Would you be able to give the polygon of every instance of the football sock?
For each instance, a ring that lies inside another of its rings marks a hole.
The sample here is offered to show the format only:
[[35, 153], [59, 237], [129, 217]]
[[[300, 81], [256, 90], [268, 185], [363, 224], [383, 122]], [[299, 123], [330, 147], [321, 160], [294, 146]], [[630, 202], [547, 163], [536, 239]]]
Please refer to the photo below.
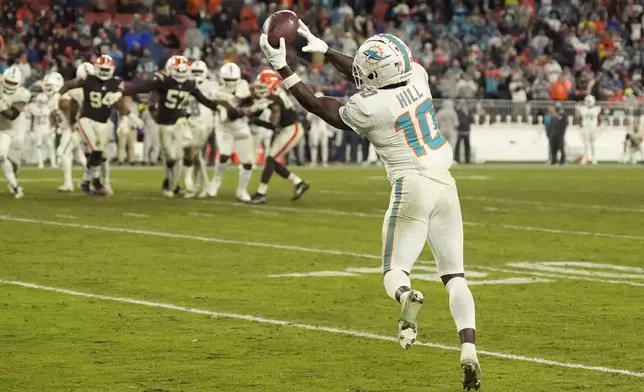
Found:
[[268, 184], [264, 183], [260, 183], [258, 187], [257, 193], [264, 195], [267, 193], [268, 188]]
[[2, 169], [5, 177], [12, 188], [17, 188], [18, 184], [14, 170], [13, 166], [9, 159], [4, 159], [2, 162]]
[[110, 186], [110, 166], [109, 162], [106, 160], [104, 161], [103, 161], [100, 167], [100, 171], [102, 176], [103, 182], [104, 185], [109, 188]]
[[410, 291], [411, 283], [408, 275], [405, 271], [397, 269], [393, 269], [386, 272], [384, 276], [384, 283], [385, 289], [387, 293], [391, 298], [396, 300], [400, 302], [401, 296], [405, 291]]
[[295, 174], [291, 172], [288, 177], [288, 181], [289, 180], [295, 185], [297, 185], [304, 181]]
[[69, 154], [65, 154], [61, 159], [61, 164], [63, 173], [64, 181], [64, 185], [71, 185], [73, 184], [72, 175], [72, 158]]
[[238, 189], [242, 190], [246, 190], [252, 175], [252, 169], [247, 169], [242, 167], [240, 171], [239, 176]]
[[446, 289], [448, 293], [450, 310], [458, 331], [460, 332], [465, 329], [470, 329], [475, 330], [475, 304], [471, 292], [468, 287], [465, 278], [461, 277], [455, 277], [450, 279], [446, 286]]

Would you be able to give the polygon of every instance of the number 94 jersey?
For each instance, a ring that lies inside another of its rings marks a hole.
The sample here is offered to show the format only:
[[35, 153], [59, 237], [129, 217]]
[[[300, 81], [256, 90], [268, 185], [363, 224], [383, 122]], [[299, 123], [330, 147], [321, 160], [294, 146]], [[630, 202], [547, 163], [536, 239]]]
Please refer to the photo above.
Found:
[[453, 178], [448, 174], [453, 161], [453, 150], [439, 131], [439, 126], [429, 86], [427, 73], [421, 65], [412, 62], [410, 80], [406, 85], [389, 89], [367, 90], [356, 94], [338, 111], [342, 120], [357, 133], [368, 138], [381, 158], [385, 166], [388, 178], [392, 184], [401, 177], [412, 175], [420, 175], [453, 184]]
[[100, 79], [94, 75], [88, 75], [85, 80], [83, 86], [83, 103], [80, 117], [88, 118], [96, 122], [105, 123], [109, 120], [111, 114], [111, 110], [114, 103], [112, 98], [113, 94], [121, 91], [123, 85], [123, 81], [117, 77], [107, 80]]

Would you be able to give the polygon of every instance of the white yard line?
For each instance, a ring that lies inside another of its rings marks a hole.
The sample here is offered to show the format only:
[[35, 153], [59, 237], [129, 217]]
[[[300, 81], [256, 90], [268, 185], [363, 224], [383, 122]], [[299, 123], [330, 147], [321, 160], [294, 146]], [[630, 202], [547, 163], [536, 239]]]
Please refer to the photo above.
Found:
[[151, 215], [139, 213], [123, 212], [122, 215], [125, 216], [139, 218], [149, 218], [150, 216]]
[[36, 224], [75, 228], [87, 230], [94, 230], [107, 232], [136, 234], [150, 236], [169, 238], [194, 240], [204, 242], [260, 247], [305, 252], [327, 254], [342, 256], [349, 256], [380, 260], [382, 256], [328, 249], [309, 248], [298, 246], [274, 244], [259, 242], [234, 240], [210, 237], [143, 230], [131, 229], [127, 228], [92, 225], [43, 220], [5, 216], [0, 216], [0, 220], [7, 221]]
[[56, 214], [55, 217], [63, 219], [75, 219], [79, 218], [77, 216], [62, 214]]
[[624, 285], [629, 285], [633, 286], [644, 287], [644, 283], [641, 283], [624, 280], [602, 279], [567, 275], [563, 273], [559, 274], [540, 272], [526, 271], [528, 270], [511, 269], [491, 267], [484, 267], [478, 266], [473, 269], [509, 273], [519, 275], [529, 275], [543, 277], [559, 278], [563, 279], [578, 280], [606, 283]]
[[580, 204], [557, 202], [546, 202], [536, 201], [517, 199], [497, 198], [473, 196], [460, 196], [460, 200], [483, 201], [512, 204], [522, 204], [536, 206], [558, 208], [567, 208], [584, 209], [601, 210], [621, 212], [631, 212], [644, 213], [644, 208], [624, 207], [619, 207], [608, 205], [600, 205]]
[[[7, 280], [0, 280], [0, 283], [53, 292], [75, 296], [151, 307], [211, 316], [217, 318], [233, 319], [272, 325], [276, 325], [306, 330], [330, 333], [390, 342], [394, 343], [398, 340], [393, 336], [387, 336], [354, 330], [305, 324], [241, 314], [213, 311], [202, 309], [181, 306], [165, 303], [141, 300], [129, 298], [108, 296], [24, 282]], [[540, 364], [565, 368], [578, 369], [590, 371], [626, 375], [640, 378], [644, 378], [644, 372], [575, 363], [569, 363], [529, 356], [481, 350], [478, 354], [492, 357]], [[453, 351], [460, 351], [459, 347], [429, 342], [417, 342], [415, 345]]]
[[188, 215], [196, 217], [214, 218], [215, 216], [216, 215], [211, 213], [193, 212], [189, 212]]

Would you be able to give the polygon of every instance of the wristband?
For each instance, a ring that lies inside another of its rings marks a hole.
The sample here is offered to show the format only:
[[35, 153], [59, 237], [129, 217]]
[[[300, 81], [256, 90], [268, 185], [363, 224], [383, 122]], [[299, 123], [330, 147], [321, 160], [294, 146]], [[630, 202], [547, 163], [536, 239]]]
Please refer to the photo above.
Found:
[[293, 73], [293, 74], [287, 77], [283, 82], [286, 88], [289, 89], [301, 81], [300, 77], [297, 74]]

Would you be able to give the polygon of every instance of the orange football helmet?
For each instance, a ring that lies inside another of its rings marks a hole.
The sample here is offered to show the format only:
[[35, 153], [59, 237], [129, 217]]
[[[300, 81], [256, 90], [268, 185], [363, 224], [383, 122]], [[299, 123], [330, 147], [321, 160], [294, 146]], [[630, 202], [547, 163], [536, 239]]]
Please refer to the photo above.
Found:
[[273, 93], [278, 87], [281, 81], [281, 77], [276, 71], [272, 70], [264, 70], [257, 76], [256, 80], [253, 85], [254, 89], [256, 93], [259, 97], [264, 97], [269, 95]]
[[111, 56], [103, 54], [97, 58], [94, 64], [94, 73], [99, 79], [104, 80], [108, 80], [112, 78], [114, 74], [115, 68], [114, 61]]

